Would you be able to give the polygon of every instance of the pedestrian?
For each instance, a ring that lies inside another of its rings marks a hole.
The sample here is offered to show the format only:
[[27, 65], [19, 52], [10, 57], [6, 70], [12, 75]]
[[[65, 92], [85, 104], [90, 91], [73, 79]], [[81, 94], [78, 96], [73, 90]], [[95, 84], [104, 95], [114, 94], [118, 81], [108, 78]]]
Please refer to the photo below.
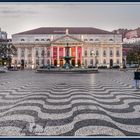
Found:
[[139, 87], [139, 83], [140, 77], [140, 69], [139, 70], [138, 67], [134, 73], [135, 86], [138, 90]]

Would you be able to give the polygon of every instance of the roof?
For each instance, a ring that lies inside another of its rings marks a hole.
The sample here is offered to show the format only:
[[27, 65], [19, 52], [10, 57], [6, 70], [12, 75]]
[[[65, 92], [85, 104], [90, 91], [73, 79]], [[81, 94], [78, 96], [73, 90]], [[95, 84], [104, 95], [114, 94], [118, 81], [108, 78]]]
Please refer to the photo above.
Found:
[[57, 42], [57, 41], [65, 39], [71, 39], [79, 42], [83, 42], [83, 41], [72, 36], [66, 35], [61, 37], [60, 37], [52, 41], [51, 43]]
[[22, 32], [14, 34], [15, 35], [23, 35], [27, 34], [25, 35], [36, 34], [66, 34], [67, 29], [68, 29], [68, 33], [71, 34], [114, 34], [114, 33], [100, 29], [89, 27], [43, 27], [35, 29]]

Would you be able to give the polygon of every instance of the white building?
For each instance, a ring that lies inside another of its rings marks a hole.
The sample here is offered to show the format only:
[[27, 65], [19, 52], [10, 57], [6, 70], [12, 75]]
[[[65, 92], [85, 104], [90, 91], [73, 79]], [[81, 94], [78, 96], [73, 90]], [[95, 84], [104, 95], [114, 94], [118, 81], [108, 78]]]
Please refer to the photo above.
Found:
[[116, 34], [103, 30], [95, 28], [83, 27], [45, 27], [41, 28], [36, 29], [23, 32], [12, 35], [12, 42], [15, 46], [17, 49], [17, 54], [18, 55], [14, 56], [13, 61], [12, 60], [13, 65], [21, 65], [27, 68], [35, 68], [38, 66], [47, 65], [45, 64], [50, 64], [54, 65], [58, 67], [63, 66], [65, 62], [64, 60], [65, 52], [65, 48], [68, 44], [70, 48], [70, 54], [73, 58], [72, 57], [71, 64], [76, 67], [82, 65], [86, 66], [91, 65], [106, 66], [121, 65], [122, 63], [122, 35]]

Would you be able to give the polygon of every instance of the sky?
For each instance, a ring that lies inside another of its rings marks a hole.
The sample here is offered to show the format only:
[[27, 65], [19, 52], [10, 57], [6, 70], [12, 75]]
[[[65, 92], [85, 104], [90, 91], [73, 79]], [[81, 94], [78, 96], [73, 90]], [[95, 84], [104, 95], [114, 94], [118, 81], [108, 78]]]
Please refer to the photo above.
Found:
[[0, 6], [0, 27], [2, 31], [6, 31], [8, 33], [8, 37], [10, 38], [12, 34], [13, 34], [41, 27], [93, 27], [105, 30], [111, 31], [115, 29], [121, 28], [134, 29], [138, 27], [140, 27], [140, 15], [139, 17], [140, 9], [140, 3], [106, 3], [74, 3], [76, 2], [70, 3], [71, 2], [63, 3], [60, 2], [56, 3], [46, 3], [48, 2], [42, 3], [21, 3], [23, 2], [17, 3], [2, 3], [1, 1]]

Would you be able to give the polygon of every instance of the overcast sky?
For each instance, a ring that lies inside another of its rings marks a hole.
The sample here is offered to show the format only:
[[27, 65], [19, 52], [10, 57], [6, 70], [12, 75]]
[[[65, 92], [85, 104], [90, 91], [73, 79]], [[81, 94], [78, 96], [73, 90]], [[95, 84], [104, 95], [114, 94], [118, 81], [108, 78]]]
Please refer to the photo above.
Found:
[[41, 27], [93, 27], [111, 31], [115, 29], [122, 28], [134, 29], [138, 27], [140, 27], [140, 3], [85, 3], [49, 3], [45, 2], [47, 3], [0, 3], [0, 28], [8, 33], [8, 37], [11, 37], [11, 34], [17, 33], [19, 32], [28, 30]]

